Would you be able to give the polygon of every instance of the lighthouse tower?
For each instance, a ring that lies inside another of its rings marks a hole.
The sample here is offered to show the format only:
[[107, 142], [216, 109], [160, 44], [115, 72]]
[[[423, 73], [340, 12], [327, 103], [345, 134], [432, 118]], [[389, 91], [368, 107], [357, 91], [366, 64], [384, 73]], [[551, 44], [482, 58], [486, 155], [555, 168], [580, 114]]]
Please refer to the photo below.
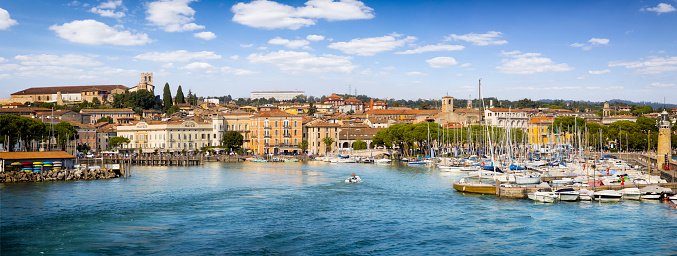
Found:
[[658, 123], [659, 132], [658, 139], [657, 159], [658, 169], [660, 170], [664, 170], [664, 164], [670, 163], [671, 155], [671, 123], [667, 113], [664, 109], [660, 116], [660, 119]]

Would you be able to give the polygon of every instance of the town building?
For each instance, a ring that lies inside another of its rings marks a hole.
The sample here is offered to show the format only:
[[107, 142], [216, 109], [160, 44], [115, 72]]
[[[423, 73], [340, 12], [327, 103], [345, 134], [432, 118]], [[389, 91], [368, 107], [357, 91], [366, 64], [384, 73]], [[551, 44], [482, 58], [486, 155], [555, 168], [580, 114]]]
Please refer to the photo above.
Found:
[[343, 105], [344, 105], [344, 98], [334, 93], [333, 92], [331, 96], [325, 97], [322, 103], [327, 104], [331, 104], [336, 111], [334, 111], [334, 112], [338, 111], [339, 107]]
[[528, 120], [528, 124], [527, 135], [529, 144], [548, 144], [548, 127], [553, 124], [554, 120], [553, 118], [543, 117], [536, 117]]
[[527, 129], [527, 124], [530, 117], [530, 113], [534, 110], [528, 109], [515, 109], [493, 108], [489, 108], [484, 111], [485, 120], [488, 125], [496, 127], [516, 129]]
[[120, 148], [127, 149], [140, 150], [145, 153], [151, 153], [156, 150], [160, 151], [181, 152], [185, 150], [187, 152], [194, 152], [199, 150], [203, 147], [212, 146], [213, 136], [212, 123], [198, 120], [183, 120], [179, 121], [134, 121], [127, 125], [121, 125], [117, 127], [117, 135], [129, 139], [130, 143]]
[[372, 128], [360, 126], [349, 127], [343, 126], [340, 131], [338, 137], [339, 150], [342, 152], [351, 151], [353, 147], [353, 145], [358, 139], [366, 143], [368, 149], [373, 148], [372, 141], [373, 137], [382, 129], [380, 128]]
[[276, 91], [254, 91], [250, 93], [250, 96], [251, 100], [260, 99], [262, 98], [267, 99], [273, 98], [278, 101], [290, 101], [292, 100], [297, 96], [301, 95], [305, 95], [304, 91], [292, 90], [294, 91], [280, 91], [274, 90]]
[[103, 123], [97, 126], [96, 134], [97, 138], [97, 147], [95, 151], [103, 153], [104, 152], [108, 152], [113, 151], [109, 143], [111, 138], [117, 136], [117, 131], [116, 127], [119, 125], [113, 124]]
[[626, 115], [616, 115], [612, 116], [607, 116], [603, 117], [602, 122], [603, 125], [609, 125], [614, 122], [619, 121], [629, 121], [636, 122], [637, 117]]
[[13, 102], [18, 102], [22, 103], [27, 102], [43, 102], [56, 103], [61, 106], [65, 103], [75, 103], [85, 101], [92, 102], [95, 97], [99, 102], [112, 101], [114, 94], [123, 94], [129, 89], [122, 85], [86, 85], [84, 86], [68, 86], [46, 87], [34, 87], [16, 92], [10, 95]]
[[130, 108], [123, 108], [121, 109], [81, 109], [80, 113], [84, 114], [88, 114], [91, 116], [90, 120], [90, 124], [94, 124], [100, 119], [106, 117], [111, 117], [116, 124], [125, 124], [129, 123], [135, 119], [134, 116], [135, 112]]
[[135, 92], [139, 90], [146, 90], [154, 94], [153, 76], [153, 73], [141, 73], [141, 78], [140, 83], [136, 86], [129, 89], [129, 92]]
[[302, 138], [302, 124], [303, 120], [302, 116], [292, 115], [277, 109], [276, 110], [257, 113], [250, 118], [251, 141], [250, 150], [256, 154], [269, 154], [292, 153], [301, 153], [298, 146]]
[[347, 113], [352, 111], [354, 113], [359, 113], [363, 112], [364, 108], [364, 106], [363, 102], [353, 97], [344, 100], [342, 105], [338, 106], [337, 108], [338, 112], [343, 113]]
[[[332, 123], [328, 123], [322, 120], [314, 120], [304, 125], [303, 129], [307, 139], [308, 147], [307, 151], [314, 154], [327, 155], [334, 153], [338, 150], [338, 136], [340, 125]], [[328, 137], [334, 140], [328, 151], [328, 145], [324, 144], [324, 139]]]
[[221, 141], [223, 134], [229, 131], [235, 131], [239, 133], [243, 136], [243, 143], [242, 148], [247, 149], [251, 148], [251, 132], [249, 128], [250, 123], [250, 119], [254, 114], [246, 112], [239, 111], [237, 112], [225, 113], [221, 113], [216, 115], [212, 115], [213, 134], [212, 145], [222, 145]]

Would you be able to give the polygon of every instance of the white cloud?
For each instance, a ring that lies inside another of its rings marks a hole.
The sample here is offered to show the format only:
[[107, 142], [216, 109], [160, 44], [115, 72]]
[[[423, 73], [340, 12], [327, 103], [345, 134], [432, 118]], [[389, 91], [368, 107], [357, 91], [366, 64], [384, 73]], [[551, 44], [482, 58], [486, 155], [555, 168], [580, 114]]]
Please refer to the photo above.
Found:
[[277, 37], [268, 41], [269, 44], [278, 45], [282, 45], [288, 48], [293, 49], [304, 48], [308, 48], [306, 47], [309, 43], [309, 41], [303, 40], [293, 40], [283, 39], [279, 37]]
[[460, 64], [462, 65], [458, 66], [462, 68], [469, 67], [473, 64], [469, 63], [463, 63], [465, 64]]
[[659, 74], [664, 72], [673, 71], [677, 71], [677, 57], [664, 57], [650, 56], [648, 60], [642, 59], [635, 61], [625, 62], [621, 61], [611, 62], [609, 63], [609, 67], [618, 67], [620, 66], [625, 67], [628, 69], [637, 69], [637, 72], [641, 74]]
[[0, 63], [3, 63], [8, 61], [8, 60], [2, 57], [0, 57]]
[[664, 88], [675, 87], [675, 84], [663, 84], [656, 82], [655, 82], [645, 86], [648, 88]]
[[416, 48], [416, 49], [399, 52], [396, 52], [396, 54], [412, 54], [428, 52], [437, 51], [459, 51], [464, 49], [466, 47], [459, 45], [450, 45], [438, 44], [436, 45], [428, 45]]
[[431, 68], [444, 68], [449, 66], [456, 65], [457, 63], [455, 59], [451, 57], [438, 57], [430, 59], [425, 61], [430, 65]]
[[608, 69], [604, 69], [606, 70], [596, 71], [588, 71], [588, 74], [593, 75], [597, 75], [606, 74], [612, 72]]
[[247, 57], [250, 63], [257, 64], [268, 64], [276, 66], [281, 70], [293, 73], [351, 73], [353, 69], [357, 68], [358, 66], [351, 63], [351, 57], [347, 57], [332, 55], [315, 56], [307, 52], [284, 51], [280, 49], [280, 51], [264, 54], [252, 54]]
[[202, 32], [196, 33], [195, 32], [194, 37], [200, 38], [206, 40], [210, 40], [216, 38], [216, 36], [213, 32], [205, 31], [206, 32]]
[[17, 21], [10, 18], [10, 16], [9, 12], [2, 8], [0, 8], [0, 30], [5, 30], [14, 25], [18, 24], [18, 22]]
[[188, 64], [185, 66], [180, 68], [183, 69], [193, 71], [201, 71], [207, 73], [216, 73], [219, 69], [212, 65], [208, 63], [202, 62], [195, 62]]
[[282, 28], [295, 30], [304, 27], [314, 25], [318, 19], [325, 19], [329, 21], [367, 19], [375, 17], [372, 13], [373, 9], [356, 0], [311, 0], [306, 2], [304, 7], [294, 7], [272, 1], [262, 0], [257, 0], [249, 3], [238, 3], [232, 6], [231, 10], [234, 14], [232, 20], [240, 24], [257, 28], [270, 29], [280, 29]]
[[589, 42], [594, 45], [606, 45], [608, 44], [610, 40], [609, 39], [601, 38], [592, 38], [587, 42]]
[[67, 54], [62, 56], [41, 54], [37, 55], [29, 54], [31, 55], [18, 55], [13, 58], [16, 60], [21, 61], [21, 65], [42, 65], [65, 66], [99, 66], [104, 64], [95, 60], [88, 56], [79, 55], [71, 54]]
[[238, 55], [234, 55], [229, 58], [233, 60], [238, 60], [239, 58], [239, 56]]
[[608, 45], [610, 41], [609, 39], [603, 38], [592, 38], [587, 42], [591, 44], [575, 43], [574, 43], [569, 46], [574, 47], [578, 47], [583, 49], [584, 50], [589, 50], [593, 48], [591, 47], [602, 45]]
[[117, 7], [122, 7], [122, 0], [109, 0], [111, 1], [104, 2], [95, 7], [93, 7], [88, 11], [93, 13], [98, 14], [103, 17], [120, 18], [124, 17], [125, 13], [121, 11], [116, 12]]
[[589, 87], [585, 87], [585, 89], [590, 90], [597, 90], [601, 89], [601, 87], [595, 86], [587, 86]]
[[245, 48], [249, 48], [253, 46], [253, 44], [240, 44], [240, 47]]
[[320, 35], [310, 35], [306, 36], [306, 38], [308, 41], [316, 42], [317, 41], [321, 41], [325, 39], [325, 37]]
[[150, 52], [141, 54], [134, 57], [134, 59], [139, 60], [153, 61], [160, 62], [187, 62], [196, 59], [204, 60], [209, 59], [221, 59], [221, 56], [214, 54], [214, 52], [203, 51], [199, 52], [189, 52], [185, 50], [177, 50], [179, 51], [161, 53], [159, 52]]
[[395, 38], [402, 36], [400, 35], [395, 34], [386, 36], [370, 38], [354, 39], [349, 42], [336, 42], [329, 45], [328, 48], [336, 49], [348, 54], [354, 54], [362, 56], [372, 56], [378, 53], [386, 51], [390, 51], [402, 46], [407, 43], [415, 41], [417, 37], [409, 36], [399, 40]]
[[237, 69], [226, 66], [220, 69], [221, 71], [222, 72], [226, 74], [241, 75], [251, 75], [259, 73], [255, 71], [242, 69]]
[[263, 46], [259, 47], [256, 49], [263, 51], [269, 49], [267, 47]]
[[452, 34], [445, 39], [450, 40], [459, 40], [469, 42], [475, 45], [485, 46], [488, 45], [499, 45], [509, 43], [505, 40], [496, 40], [501, 37], [502, 33], [495, 31], [489, 31], [488, 33], [482, 34], [471, 33], [463, 35]]
[[167, 68], [165, 69], [170, 68], [174, 68], [174, 64], [172, 63], [166, 63], [160, 66], [163, 68]]
[[145, 18], [152, 24], [159, 27], [167, 32], [174, 32], [191, 31], [200, 29], [204, 29], [204, 26], [193, 23], [195, 11], [187, 4], [198, 0], [161, 0], [154, 2], [148, 3], [146, 13], [149, 15]]
[[502, 73], [511, 74], [531, 74], [543, 72], [563, 72], [572, 70], [575, 68], [569, 67], [567, 63], [558, 64], [554, 63], [551, 59], [543, 57], [542, 58], [540, 53], [528, 53], [522, 54], [518, 51], [513, 52], [503, 52], [503, 54], [509, 58], [502, 60], [502, 65], [496, 68]]
[[663, 3], [659, 3], [656, 7], [648, 8], [643, 8], [640, 10], [645, 11], [653, 11], [657, 13], [659, 15], [665, 13], [667, 13], [677, 11], [677, 9], [671, 5], [669, 4]]
[[145, 33], [141, 33], [133, 34], [129, 31], [120, 31], [103, 23], [93, 20], [76, 20], [69, 23], [65, 23], [62, 25], [53, 25], [48, 29], [55, 31], [58, 36], [71, 42], [93, 45], [107, 44], [128, 46], [135, 45], [143, 45], [152, 42]]
[[420, 72], [414, 71], [416, 72], [407, 72], [406, 75], [409, 76], [426, 76], [427, 74]]

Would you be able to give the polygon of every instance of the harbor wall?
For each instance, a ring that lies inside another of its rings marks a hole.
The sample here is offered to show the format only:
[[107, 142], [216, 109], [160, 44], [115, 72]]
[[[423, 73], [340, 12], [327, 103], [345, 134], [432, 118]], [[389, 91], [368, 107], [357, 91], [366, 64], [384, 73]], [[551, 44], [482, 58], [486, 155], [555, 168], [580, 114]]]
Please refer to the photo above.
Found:
[[67, 170], [52, 170], [37, 172], [14, 171], [0, 172], [0, 183], [23, 182], [32, 182], [55, 181], [84, 180], [105, 179], [117, 178], [123, 176], [119, 171], [108, 169], [98, 169], [94, 170], [84, 169], [71, 169]]

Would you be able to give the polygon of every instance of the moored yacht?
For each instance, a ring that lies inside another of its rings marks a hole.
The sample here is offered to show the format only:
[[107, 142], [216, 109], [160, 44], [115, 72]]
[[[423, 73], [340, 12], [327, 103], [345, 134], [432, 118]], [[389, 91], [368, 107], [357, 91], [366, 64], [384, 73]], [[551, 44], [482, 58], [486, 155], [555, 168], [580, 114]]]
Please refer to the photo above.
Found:
[[595, 191], [593, 196], [595, 200], [602, 202], [619, 202], [622, 197], [621, 193], [617, 191], [613, 190], [604, 190], [600, 191]]
[[555, 191], [561, 201], [578, 201], [580, 197], [580, 193], [572, 188], [564, 188]]
[[623, 200], [640, 200], [641, 194], [642, 194], [640, 190], [637, 188], [626, 188], [619, 191], [622, 195]]

